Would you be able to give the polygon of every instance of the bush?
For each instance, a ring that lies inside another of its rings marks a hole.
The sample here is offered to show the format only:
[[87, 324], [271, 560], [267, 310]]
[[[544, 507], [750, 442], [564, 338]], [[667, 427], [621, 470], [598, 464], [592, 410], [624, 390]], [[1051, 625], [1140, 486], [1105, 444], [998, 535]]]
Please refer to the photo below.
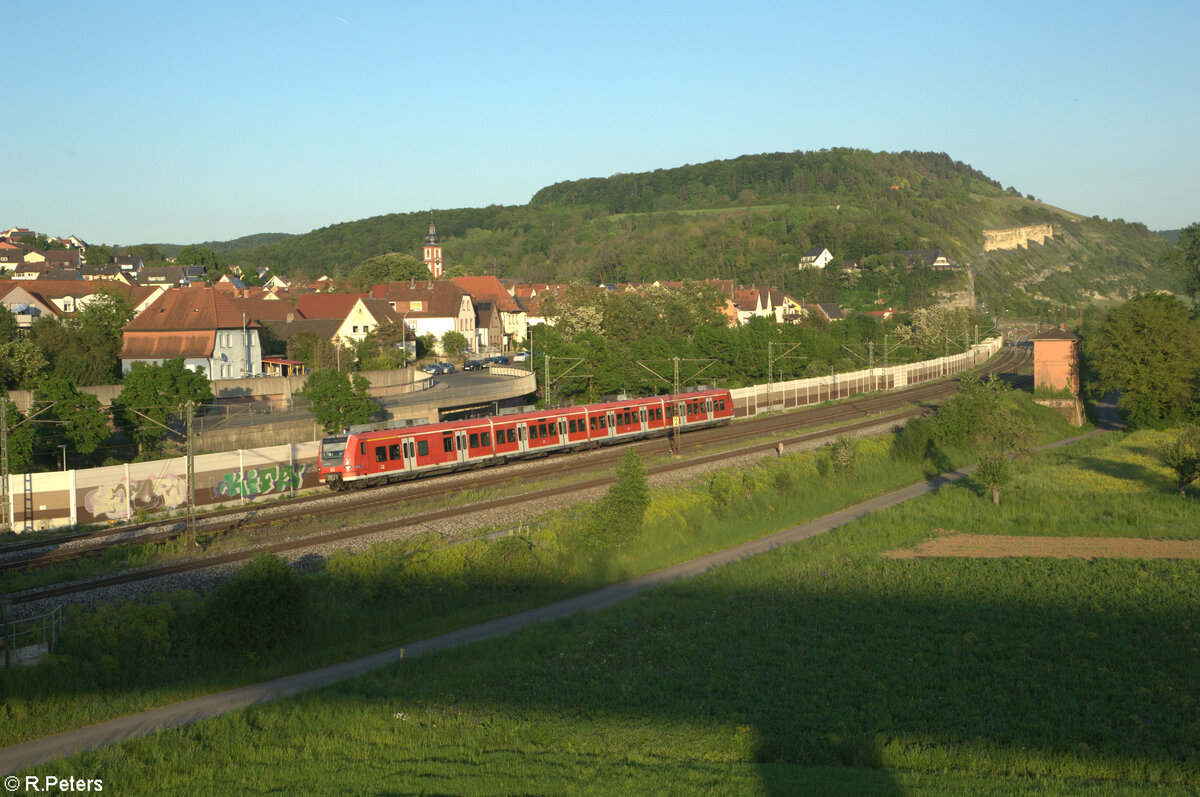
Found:
[[936, 447], [935, 441], [936, 431], [934, 422], [927, 418], [914, 418], [898, 430], [892, 441], [890, 452], [892, 459], [896, 461], [917, 464], [930, 457], [931, 453]]
[[307, 604], [305, 587], [302, 577], [291, 568], [284, 559], [269, 554], [259, 554], [244, 566], [230, 579], [219, 586], [208, 596], [204, 607], [205, 635], [212, 644], [228, 651], [245, 651], [248, 655], [269, 650], [290, 637], [298, 635], [305, 625]]
[[585, 538], [581, 541], [586, 547], [599, 548], [622, 544], [635, 538], [641, 530], [650, 501], [650, 495], [641, 459], [631, 447], [626, 452], [624, 460], [617, 470], [616, 480], [604, 497], [594, 505], [587, 519]]

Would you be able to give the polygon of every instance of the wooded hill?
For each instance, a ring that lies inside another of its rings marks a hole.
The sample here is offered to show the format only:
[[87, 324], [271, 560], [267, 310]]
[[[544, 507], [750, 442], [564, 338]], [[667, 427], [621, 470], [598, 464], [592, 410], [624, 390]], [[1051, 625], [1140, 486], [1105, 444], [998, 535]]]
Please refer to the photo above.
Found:
[[[838, 259], [862, 259], [896, 250], [940, 248], [954, 261], [975, 268], [977, 294], [992, 307], [1006, 306], [1011, 312], [1034, 311], [1041, 301], [1076, 303], [1082, 299], [1119, 299], [1141, 290], [1172, 289], [1172, 274], [1159, 262], [1165, 241], [1139, 223], [1083, 217], [1027, 197], [942, 153], [873, 153], [856, 149], [756, 155], [641, 173], [558, 183], [538, 191], [527, 205], [435, 210], [447, 268], [538, 281], [620, 282], [709, 277], [731, 279], [744, 284], [769, 282], [809, 299], [841, 290], [835, 268], [823, 277], [798, 273], [798, 258], [813, 245], [827, 247]], [[344, 274], [367, 257], [391, 251], [419, 254], [430, 216], [421, 212], [388, 215], [335, 225], [249, 249], [229, 251], [228, 259], [292, 275]], [[1025, 250], [983, 252], [984, 230], [1052, 223], [1054, 239]], [[964, 272], [948, 284], [939, 279], [940, 292], [965, 286]], [[866, 280], [872, 297], [882, 289]]]

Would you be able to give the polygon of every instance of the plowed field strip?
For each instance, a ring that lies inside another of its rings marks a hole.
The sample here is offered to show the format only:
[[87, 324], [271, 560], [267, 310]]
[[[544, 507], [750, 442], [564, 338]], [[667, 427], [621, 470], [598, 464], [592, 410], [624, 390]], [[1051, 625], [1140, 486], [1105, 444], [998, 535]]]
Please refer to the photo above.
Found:
[[1200, 559], [1200, 540], [1162, 540], [1135, 538], [1008, 536], [952, 533], [939, 536], [909, 548], [885, 552], [882, 556], [895, 559], [942, 557], [1000, 558], [1023, 557], [1078, 558], [1090, 559], [1113, 558], [1161, 559]]

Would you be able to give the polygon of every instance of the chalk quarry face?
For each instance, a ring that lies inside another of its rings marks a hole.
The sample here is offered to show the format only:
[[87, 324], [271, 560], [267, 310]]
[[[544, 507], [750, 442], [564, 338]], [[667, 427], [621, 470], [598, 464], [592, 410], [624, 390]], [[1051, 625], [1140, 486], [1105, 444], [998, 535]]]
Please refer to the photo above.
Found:
[[1053, 228], [1051, 224], [1030, 226], [982, 231], [985, 237], [984, 251], [1021, 249], [1027, 249], [1030, 240], [1040, 245], [1044, 243], [1046, 239], [1053, 237]]

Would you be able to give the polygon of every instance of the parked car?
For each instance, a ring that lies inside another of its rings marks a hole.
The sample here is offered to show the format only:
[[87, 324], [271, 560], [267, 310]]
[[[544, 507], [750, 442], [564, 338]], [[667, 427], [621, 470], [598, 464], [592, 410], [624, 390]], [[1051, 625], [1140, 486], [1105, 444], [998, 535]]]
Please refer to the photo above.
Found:
[[485, 366], [498, 365], [509, 365], [509, 357], [502, 355], [487, 357], [484, 361]]
[[467, 360], [463, 363], [462, 370], [464, 371], [475, 371], [480, 370], [484, 367], [484, 363], [481, 360]]
[[437, 363], [427, 363], [420, 368], [425, 373], [433, 375], [442, 373], [440, 365]]
[[520, 351], [515, 353], [512, 357], [512, 362], [524, 362], [530, 359], [530, 352], [526, 351]]
[[454, 364], [447, 362], [440, 362], [438, 364], [441, 370], [440, 373], [445, 374], [450, 374], [455, 373], [456, 370]]

